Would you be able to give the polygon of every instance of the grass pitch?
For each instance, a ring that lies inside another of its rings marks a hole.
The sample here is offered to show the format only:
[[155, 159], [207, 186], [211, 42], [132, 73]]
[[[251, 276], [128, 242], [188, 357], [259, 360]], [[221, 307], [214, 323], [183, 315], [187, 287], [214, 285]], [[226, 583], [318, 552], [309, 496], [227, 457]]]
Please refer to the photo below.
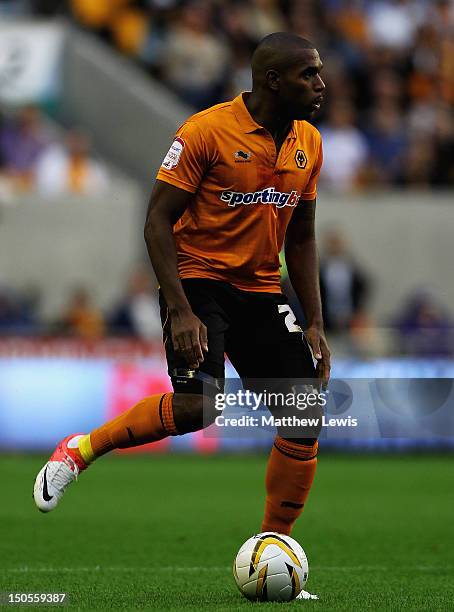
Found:
[[33, 480], [45, 457], [15, 456], [0, 457], [1, 493], [0, 516], [0, 592], [68, 592], [70, 599], [67, 609], [96, 610], [145, 610], [212, 611], [284, 609], [302, 607], [321, 611], [399, 611], [408, 610], [445, 611], [454, 609], [453, 482], [454, 457], [377, 457], [326, 455], [321, 454], [315, 484], [306, 510], [292, 534], [307, 550], [310, 572], [307, 589], [320, 595], [320, 601], [303, 601], [286, 604], [253, 604], [242, 598], [236, 588], [231, 571], [232, 560], [243, 541], [261, 529], [265, 456], [119, 456], [102, 458], [70, 489], [58, 509], [47, 515], [39, 514], [31, 499]]

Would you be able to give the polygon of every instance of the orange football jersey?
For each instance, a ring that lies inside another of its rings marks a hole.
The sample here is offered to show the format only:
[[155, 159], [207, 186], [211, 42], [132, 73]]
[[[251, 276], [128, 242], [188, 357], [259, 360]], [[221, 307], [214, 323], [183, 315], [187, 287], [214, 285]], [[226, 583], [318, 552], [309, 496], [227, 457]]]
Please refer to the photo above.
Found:
[[274, 140], [268, 131], [256, 123], [248, 111], [241, 94], [233, 100], [215, 106], [191, 116], [179, 129], [158, 173], [157, 178], [194, 194], [189, 206], [173, 228], [177, 247], [179, 275], [183, 278], [206, 278], [226, 281], [240, 289], [261, 292], [280, 292], [279, 253], [283, 245], [287, 225], [296, 206], [316, 197], [316, 185], [322, 163], [322, 149], [320, 133], [307, 121], [295, 121], [277, 156]]

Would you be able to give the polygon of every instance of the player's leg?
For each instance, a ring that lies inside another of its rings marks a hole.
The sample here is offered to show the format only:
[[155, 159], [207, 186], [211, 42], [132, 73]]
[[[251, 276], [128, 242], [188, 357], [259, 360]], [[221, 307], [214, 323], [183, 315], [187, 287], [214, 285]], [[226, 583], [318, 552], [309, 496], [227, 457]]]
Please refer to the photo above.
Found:
[[[224, 315], [211, 294], [210, 289], [195, 281], [183, 284], [194, 313], [207, 325], [209, 350], [198, 371], [189, 370], [184, 360], [174, 352], [172, 342], [165, 342], [168, 369], [175, 392], [157, 394], [143, 399], [126, 411], [87, 434], [72, 434], [61, 441], [48, 461], [39, 472], [34, 485], [34, 499], [39, 509], [44, 512], [52, 510], [58, 503], [68, 486], [97, 458], [113, 450], [133, 447], [198, 430], [210, 423], [210, 406], [212, 406], [212, 421], [215, 416], [214, 404], [209, 396], [203, 396], [203, 392], [212, 389], [213, 395], [221, 390], [224, 374], [224, 332], [227, 326]], [[161, 300], [164, 340], [170, 337], [171, 329], [165, 303]]]
[[266, 475], [266, 497], [264, 517], [262, 525], [262, 531], [274, 531], [289, 535], [295, 522], [302, 512], [309, 495], [315, 476], [317, 461], [318, 444], [316, 439], [288, 440], [277, 435], [268, 460]]
[[[249, 295], [237, 316], [238, 326], [232, 326], [227, 336], [227, 353], [246, 386], [256, 379], [269, 382], [269, 390], [290, 392], [294, 382], [313, 381], [316, 375], [311, 353], [306, 341], [285, 297], [277, 294]], [[265, 513], [261, 531], [275, 531], [289, 535], [294, 523], [303, 510], [313, 482], [317, 465], [318, 437], [319, 426], [299, 431], [293, 427], [278, 429], [267, 465]], [[276, 418], [282, 415], [277, 406], [268, 406]], [[320, 410], [317, 405], [310, 416], [320, 417]], [[303, 416], [297, 409], [297, 416]]]

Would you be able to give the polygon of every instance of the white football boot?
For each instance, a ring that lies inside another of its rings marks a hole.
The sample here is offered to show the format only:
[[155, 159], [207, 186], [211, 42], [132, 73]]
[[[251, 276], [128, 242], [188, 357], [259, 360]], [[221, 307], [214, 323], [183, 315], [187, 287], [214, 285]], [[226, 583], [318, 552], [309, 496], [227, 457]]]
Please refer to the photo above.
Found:
[[304, 590], [303, 589], [295, 599], [300, 600], [298, 599], [311, 600], [318, 600], [319, 598], [317, 595], [313, 594], [310, 593]]
[[[48, 512], [54, 509], [59, 502], [68, 486], [78, 478], [79, 473], [89, 467], [83, 460], [77, 447], [77, 441], [82, 434], [72, 434], [61, 441], [48, 461], [43, 467], [38, 474], [35, 481], [33, 493], [34, 500], [38, 508], [42, 512]], [[74, 440], [72, 444], [73, 448], [69, 447], [67, 444]]]

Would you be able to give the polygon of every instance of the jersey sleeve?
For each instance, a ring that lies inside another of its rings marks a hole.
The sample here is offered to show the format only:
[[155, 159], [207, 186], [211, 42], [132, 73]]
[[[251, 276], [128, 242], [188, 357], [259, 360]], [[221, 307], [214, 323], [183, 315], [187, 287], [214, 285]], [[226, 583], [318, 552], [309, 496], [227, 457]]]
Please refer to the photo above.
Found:
[[208, 150], [206, 141], [199, 126], [193, 121], [188, 121], [179, 128], [157, 174], [157, 179], [171, 184], [192, 193], [196, 193], [203, 176], [208, 168]]
[[301, 194], [301, 200], [314, 200], [317, 196], [317, 183], [321, 169], [323, 161], [323, 153], [321, 137], [319, 137], [319, 143], [317, 157], [316, 161], [313, 167], [311, 175], [305, 189], [304, 193]]

